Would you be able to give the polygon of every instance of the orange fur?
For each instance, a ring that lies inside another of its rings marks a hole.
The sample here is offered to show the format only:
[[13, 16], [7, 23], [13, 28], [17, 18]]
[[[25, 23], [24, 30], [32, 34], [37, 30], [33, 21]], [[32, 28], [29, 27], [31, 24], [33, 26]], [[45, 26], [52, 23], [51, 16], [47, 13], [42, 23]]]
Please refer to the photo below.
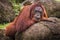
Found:
[[[34, 10], [34, 7], [36, 6], [40, 6], [43, 10], [42, 16], [41, 20], [48, 20], [48, 16], [45, 8], [42, 4], [35, 3], [35, 4], [36, 5], [32, 4], [33, 6], [32, 5], [31, 9]], [[33, 14], [33, 10], [32, 12]], [[32, 14], [32, 16], [33, 16], [33, 15]]]
[[[31, 18], [30, 20], [30, 15], [29, 11], [30, 13], [30, 8], [29, 7], [31, 6], [25, 6], [21, 13], [22, 14], [18, 14], [20, 15], [11, 23], [7, 26], [5, 32], [7, 36], [13, 36], [16, 32], [17, 31], [22, 32], [26, 30], [29, 26], [35, 23]], [[31, 13], [31, 15], [32, 15], [32, 14]]]
[[[33, 13], [31, 13], [31, 9], [32, 9], [37, 5], [39, 4], [33, 4], [31, 5], [24, 6], [23, 10], [22, 10], [20, 15], [19, 13], [19, 16], [11, 23], [7, 26], [5, 32], [7, 36], [12, 36], [17, 32], [22, 32], [26, 30], [28, 28], [33, 24], [36, 22], [33, 20]], [[48, 17], [46, 12], [44, 6], [40, 4], [40, 5], [44, 11], [43, 10], [42, 19], [45, 20], [44, 18], [46, 18], [47, 20]], [[45, 16], [44, 17], [44, 15], [45, 15]]]

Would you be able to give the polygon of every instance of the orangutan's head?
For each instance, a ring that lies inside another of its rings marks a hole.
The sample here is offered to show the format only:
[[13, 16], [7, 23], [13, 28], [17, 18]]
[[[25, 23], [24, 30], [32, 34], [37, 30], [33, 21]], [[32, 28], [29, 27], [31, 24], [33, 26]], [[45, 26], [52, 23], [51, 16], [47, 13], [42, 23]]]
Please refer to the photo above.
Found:
[[43, 11], [41, 7], [40, 6], [36, 6], [33, 11], [33, 20], [38, 21], [40, 21], [42, 16]]

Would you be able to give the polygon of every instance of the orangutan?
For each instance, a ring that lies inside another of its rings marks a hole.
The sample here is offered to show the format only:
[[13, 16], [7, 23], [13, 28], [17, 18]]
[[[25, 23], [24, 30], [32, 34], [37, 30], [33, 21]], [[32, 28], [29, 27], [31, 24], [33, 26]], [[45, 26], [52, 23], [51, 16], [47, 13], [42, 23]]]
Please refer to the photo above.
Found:
[[43, 20], [47, 20], [48, 18], [46, 11], [43, 5], [41, 4], [32, 4], [30, 5], [24, 6], [24, 7], [20, 13], [15, 19], [15, 20], [6, 27], [5, 32], [6, 36], [14, 36], [16, 32], [25, 32], [23, 31], [27, 30], [27, 28], [28, 28], [35, 23]]

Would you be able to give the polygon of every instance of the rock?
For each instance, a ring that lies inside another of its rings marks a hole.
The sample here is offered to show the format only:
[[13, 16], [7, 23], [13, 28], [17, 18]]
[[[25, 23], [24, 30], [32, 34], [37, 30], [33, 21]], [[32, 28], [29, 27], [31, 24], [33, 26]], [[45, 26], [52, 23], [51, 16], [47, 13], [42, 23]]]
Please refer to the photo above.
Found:
[[60, 6], [60, 2], [53, 0], [42, 0], [41, 2], [45, 7], [47, 11], [49, 17], [56, 17], [60, 18], [60, 8], [59, 8]]
[[0, 29], [0, 40], [13, 40], [9, 38], [10, 37], [5, 36], [4, 32], [5, 34], [4, 30], [5, 31], [4, 29]]
[[14, 11], [13, 10], [12, 3], [7, 0], [0, 0], [0, 23], [2, 23], [6, 21], [7, 22], [9, 22], [14, 19], [15, 15]]
[[[40, 39], [41, 40], [45, 38], [45, 39], [51, 34], [49, 29], [42, 24], [38, 23], [36, 24], [35, 24], [28, 29], [26, 31], [21, 34], [20, 35], [21, 36], [17, 36], [19, 35], [17, 32], [18, 35], [16, 36], [16, 40], [38, 40]], [[22, 39], [20, 39], [20, 38], [21, 38]]]
[[42, 21], [33, 25], [24, 32], [23, 33], [19, 33], [17, 32], [15, 37], [16, 39], [17, 40], [55, 40], [59, 39], [60, 40], [60, 31], [59, 33], [60, 29], [60, 20], [58, 18], [50, 17], [51, 20], [52, 18], [55, 22], [46, 21]]
[[[25, 31], [21, 33], [17, 32], [15, 36], [15, 40], [58, 40], [56, 39], [60, 40], [60, 19], [54, 17], [50, 17], [50, 19], [54, 20], [52, 21], [42, 21], [37, 23], [33, 25]], [[4, 30], [2, 28], [0, 31], [0, 40], [14, 40], [4, 35]]]

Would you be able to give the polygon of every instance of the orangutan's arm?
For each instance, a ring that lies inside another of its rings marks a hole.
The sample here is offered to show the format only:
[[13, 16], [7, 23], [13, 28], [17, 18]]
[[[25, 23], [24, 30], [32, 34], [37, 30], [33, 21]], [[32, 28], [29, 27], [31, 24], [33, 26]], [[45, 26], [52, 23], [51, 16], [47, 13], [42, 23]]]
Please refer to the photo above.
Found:
[[42, 5], [41, 5], [44, 10], [44, 13], [42, 15], [42, 20], [49, 20], [48, 17], [47, 13], [44, 6]]

